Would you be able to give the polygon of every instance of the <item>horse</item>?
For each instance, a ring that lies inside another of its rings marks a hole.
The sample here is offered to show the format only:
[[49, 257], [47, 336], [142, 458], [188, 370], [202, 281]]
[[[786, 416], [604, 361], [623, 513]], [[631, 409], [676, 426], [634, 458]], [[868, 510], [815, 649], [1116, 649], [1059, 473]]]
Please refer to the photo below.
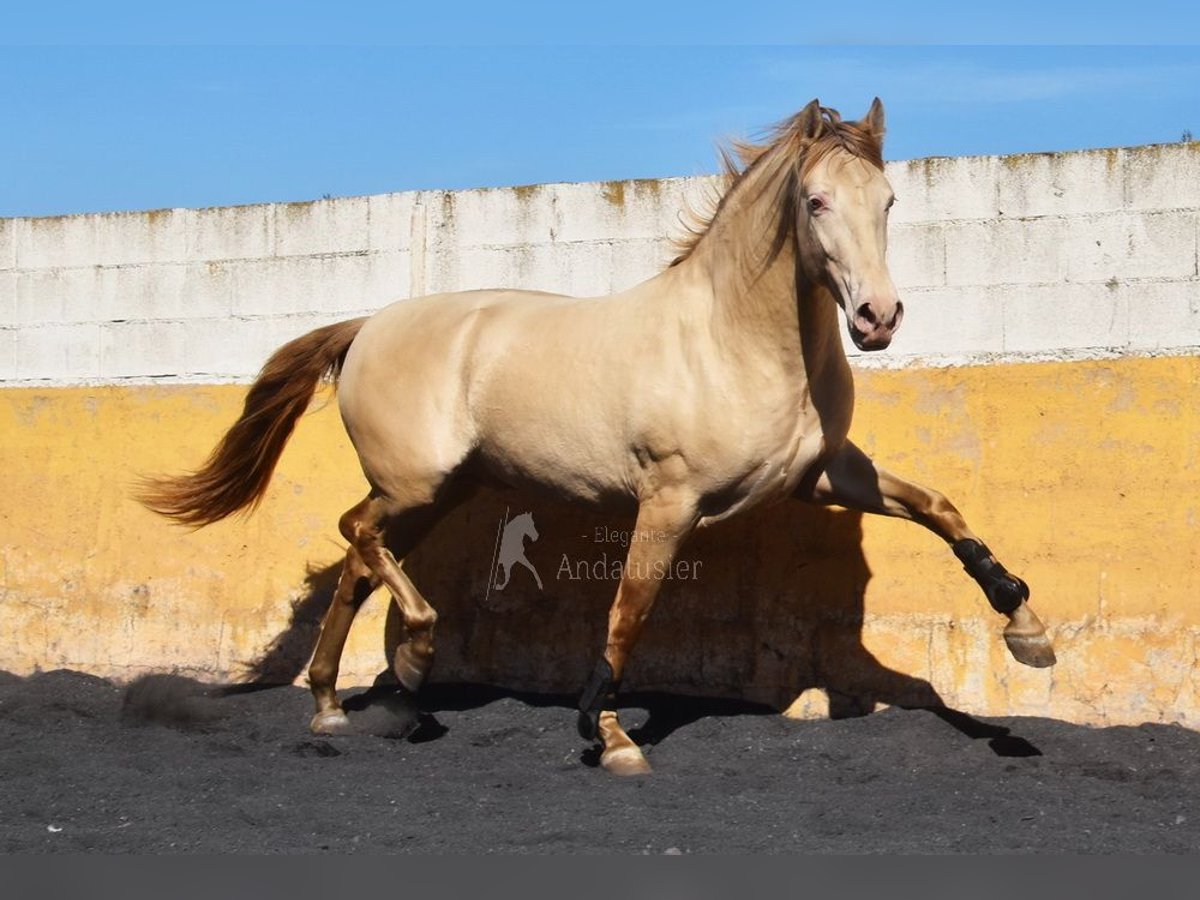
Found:
[[196, 473], [147, 481], [139, 498], [151, 509], [179, 522], [199, 527], [258, 504], [296, 422], [324, 378], [336, 380], [339, 411], [369, 486], [368, 495], [341, 516], [338, 529], [350, 546], [307, 673], [316, 709], [309, 726], [315, 734], [338, 733], [350, 725], [335, 692], [340, 657], [356, 609], [379, 584], [387, 586], [404, 626], [391, 666], [403, 689], [417, 691], [433, 664], [436, 612], [408, 577], [402, 562], [440, 518], [484, 484], [539, 492], [636, 517], [628, 557], [609, 613], [606, 644], [577, 703], [579, 735], [601, 745], [600, 765], [617, 776], [647, 773], [651, 767], [619, 722], [615, 700], [626, 665], [672, 561], [692, 532], [769, 502], [793, 499], [915, 521], [943, 539], [1007, 623], [1002, 637], [1017, 661], [1040, 668], [1056, 661], [1045, 627], [1029, 607], [1029, 587], [1002, 565], [946, 497], [879, 468], [848, 437], [854, 403], [853, 377], [839, 334], [839, 309], [854, 345], [867, 352], [885, 349], [905, 313], [885, 261], [888, 212], [895, 198], [883, 168], [884, 108], [876, 97], [863, 119], [850, 122], [815, 100], [777, 126], [763, 143], [741, 143], [725, 153], [726, 187], [710, 216], [699, 218], [674, 260], [653, 277], [621, 294], [589, 298], [500, 289], [431, 295], [394, 303], [373, 314], [316, 329], [277, 349], [250, 387], [240, 416]]
[[527, 537], [532, 541], [538, 541], [539, 535], [530, 512], [525, 512], [503, 524], [494, 574], [499, 575], [499, 570], [503, 568], [503, 579], [497, 578], [492, 586], [499, 591], [505, 590], [510, 580], [512, 566], [519, 564], [530, 572], [540, 591], [544, 586], [539, 574], [526, 555], [524, 542]]

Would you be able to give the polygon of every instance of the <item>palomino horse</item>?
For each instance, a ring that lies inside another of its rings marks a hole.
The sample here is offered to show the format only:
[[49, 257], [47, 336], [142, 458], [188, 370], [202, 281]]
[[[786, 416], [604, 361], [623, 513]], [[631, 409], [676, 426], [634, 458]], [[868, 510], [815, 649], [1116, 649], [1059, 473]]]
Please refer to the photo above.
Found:
[[887, 216], [894, 198], [882, 165], [883, 109], [877, 98], [862, 121], [847, 122], [815, 100], [777, 129], [767, 144], [741, 146], [720, 204], [665, 271], [622, 294], [587, 299], [505, 289], [440, 295], [394, 303], [374, 315], [318, 329], [278, 349], [249, 390], [242, 414], [198, 473], [149, 483], [143, 498], [149, 507], [183, 523], [204, 526], [260, 500], [286, 442], [324, 375], [338, 376], [338, 406], [371, 490], [338, 524], [350, 547], [309, 668], [316, 733], [335, 733], [349, 724], [334, 692], [340, 657], [356, 609], [380, 582], [388, 587], [405, 627], [392, 664], [403, 687], [417, 690], [433, 662], [435, 612], [407, 576], [401, 563], [438, 519], [482, 482], [538, 491], [636, 514], [635, 535], [609, 617], [606, 647], [580, 700], [580, 732], [603, 743], [602, 765], [620, 775], [649, 771], [645, 758], [619, 725], [613, 696], [660, 587], [660, 578], [692, 531], [770, 501], [792, 498], [914, 520], [944, 539], [1008, 623], [1003, 634], [1015, 659], [1032, 666], [1053, 665], [1054, 654], [1042, 624], [1027, 605], [1028, 587], [1002, 567], [944, 496], [883, 471], [847, 438], [854, 401], [852, 375], [838, 335], [837, 309], [843, 310], [853, 342], [864, 351], [887, 348], [904, 312], [885, 262]]

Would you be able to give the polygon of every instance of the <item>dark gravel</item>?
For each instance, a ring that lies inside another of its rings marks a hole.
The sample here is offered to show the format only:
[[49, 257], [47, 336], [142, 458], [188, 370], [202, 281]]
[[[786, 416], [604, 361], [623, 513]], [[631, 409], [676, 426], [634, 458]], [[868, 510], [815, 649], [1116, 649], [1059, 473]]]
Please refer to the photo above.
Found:
[[362, 734], [334, 738], [312, 737], [305, 728], [311, 711], [308, 692], [294, 687], [235, 692], [164, 675], [123, 687], [79, 673], [61, 671], [20, 678], [0, 673], [0, 852], [623, 852], [1188, 852], [1200, 847], [1200, 733], [1159, 725], [1093, 729], [1035, 717], [979, 720], [950, 711], [892, 709], [860, 718], [797, 723], [748, 704], [660, 695], [631, 696], [623, 721], [646, 746], [656, 773], [647, 779], [618, 780], [595, 767], [595, 755], [576, 736], [570, 698], [521, 695], [475, 686], [434, 686], [422, 695], [419, 715], [409, 700], [361, 691], [346, 692]]

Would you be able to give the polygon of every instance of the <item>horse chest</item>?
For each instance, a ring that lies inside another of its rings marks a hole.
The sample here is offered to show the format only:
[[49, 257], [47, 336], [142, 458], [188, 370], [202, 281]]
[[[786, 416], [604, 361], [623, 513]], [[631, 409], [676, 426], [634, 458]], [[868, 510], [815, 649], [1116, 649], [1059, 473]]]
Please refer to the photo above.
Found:
[[794, 492], [802, 478], [826, 454], [833, 436], [827, 435], [820, 416], [808, 405], [800, 403], [792, 408], [789, 415], [781, 415], [777, 418], [762, 417], [755, 423], [747, 422], [728, 431], [721, 448], [709, 459], [720, 462], [711, 469], [711, 481], [704, 504], [706, 513], [703, 521], [718, 521], [749, 507], [786, 498]]

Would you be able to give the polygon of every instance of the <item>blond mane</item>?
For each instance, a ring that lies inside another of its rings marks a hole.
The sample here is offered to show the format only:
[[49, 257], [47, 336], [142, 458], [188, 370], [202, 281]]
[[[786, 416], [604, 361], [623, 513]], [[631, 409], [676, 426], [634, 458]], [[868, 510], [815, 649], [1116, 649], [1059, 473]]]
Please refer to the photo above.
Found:
[[[836, 109], [819, 107], [820, 118], [815, 137], [810, 134], [811, 126], [805, 118], [806, 110], [799, 112], [773, 128], [763, 143], [735, 140], [719, 150], [721, 165], [720, 180], [704, 212], [688, 205], [683, 214], [686, 233], [673, 243], [677, 254], [668, 267], [678, 265], [692, 255], [722, 211], [726, 202], [762, 165], [786, 166], [789, 172], [784, 213], [792, 212], [799, 182], [810, 169], [831, 152], [841, 149], [883, 170], [882, 145], [880, 136], [860, 122], [844, 122]], [[793, 216], [786, 216], [785, 235], [790, 229]]]

